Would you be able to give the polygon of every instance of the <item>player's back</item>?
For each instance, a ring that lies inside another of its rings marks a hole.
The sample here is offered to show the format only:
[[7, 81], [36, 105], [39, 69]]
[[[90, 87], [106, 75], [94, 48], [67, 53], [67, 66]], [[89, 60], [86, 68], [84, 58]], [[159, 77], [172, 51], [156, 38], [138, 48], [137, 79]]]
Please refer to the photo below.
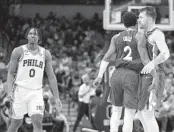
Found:
[[113, 39], [115, 44], [116, 59], [115, 64], [117, 70], [114, 71], [110, 79], [110, 83], [111, 87], [110, 97], [111, 103], [115, 106], [124, 106], [130, 109], [137, 109], [137, 105], [138, 100], [137, 96], [139, 83], [139, 73], [143, 66], [141, 62], [140, 56], [137, 47], [138, 47], [137, 44], [136, 36], [137, 32], [136, 30], [130, 29], [131, 30], [126, 30], [122, 32]]
[[21, 46], [22, 50], [22, 55], [20, 59], [19, 59], [17, 71], [15, 80], [14, 84], [15, 84], [22, 87], [32, 89], [40, 89], [42, 86], [43, 76], [45, 65], [45, 49], [41, 47], [39, 47], [39, 49], [38, 53], [33, 53], [28, 49], [26, 45], [22, 45], [24, 46]]
[[134, 70], [138, 72], [143, 68], [143, 65], [141, 61], [139, 53], [137, 47], [137, 42], [136, 38], [137, 30], [131, 29], [132, 30], [127, 30], [120, 32], [120, 33], [116, 39], [115, 41], [116, 53], [116, 68], [124, 67], [129, 69]]

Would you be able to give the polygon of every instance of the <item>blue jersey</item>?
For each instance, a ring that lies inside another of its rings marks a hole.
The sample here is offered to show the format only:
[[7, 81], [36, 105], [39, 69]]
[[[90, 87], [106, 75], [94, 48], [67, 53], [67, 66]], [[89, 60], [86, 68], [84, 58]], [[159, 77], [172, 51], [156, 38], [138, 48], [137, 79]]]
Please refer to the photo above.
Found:
[[116, 49], [116, 59], [115, 63], [116, 68], [119, 68], [123, 67], [139, 72], [142, 70], [143, 66], [138, 50], [137, 46], [137, 42], [136, 38], [137, 30], [133, 30], [133, 29], [131, 30], [127, 30], [120, 32], [118, 36], [117, 37], [114, 41]]

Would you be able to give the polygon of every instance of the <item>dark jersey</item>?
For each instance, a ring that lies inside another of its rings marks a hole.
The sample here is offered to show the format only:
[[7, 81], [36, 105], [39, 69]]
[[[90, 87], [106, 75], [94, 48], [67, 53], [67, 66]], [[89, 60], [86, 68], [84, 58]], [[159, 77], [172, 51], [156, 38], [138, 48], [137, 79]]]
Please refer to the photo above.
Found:
[[[147, 46], [147, 50], [150, 61], [151, 60], [157, 56], [158, 56], [160, 52], [157, 46], [155, 45], [153, 45], [147, 41], [147, 45], [145, 46]], [[149, 32], [147, 32], [146, 36], [148, 41], [148, 37], [156, 30], [159, 30], [157, 27], [155, 28]], [[161, 64], [158, 65], [160, 71], [161, 69], [163, 71], [164, 70], [164, 66], [162, 62]]]
[[143, 67], [137, 47], [137, 42], [136, 38], [137, 30], [126, 30], [121, 32], [120, 32], [118, 36], [114, 41], [116, 49], [116, 65], [115, 63], [116, 68], [119, 68], [123, 67], [139, 72], [141, 71]]

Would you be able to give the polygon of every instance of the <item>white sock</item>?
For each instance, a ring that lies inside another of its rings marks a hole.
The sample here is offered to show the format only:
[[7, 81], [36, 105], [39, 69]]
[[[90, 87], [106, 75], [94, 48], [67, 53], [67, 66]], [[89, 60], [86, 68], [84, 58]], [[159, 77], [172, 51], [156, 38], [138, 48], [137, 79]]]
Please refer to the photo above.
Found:
[[118, 130], [120, 123], [120, 119], [122, 112], [122, 107], [114, 106], [112, 106], [112, 112], [110, 122], [110, 132], [118, 132]]
[[145, 122], [141, 111], [138, 111], [137, 114], [138, 118], [140, 121], [144, 129], [144, 132], [148, 132], [148, 130], [146, 122]]
[[132, 109], [125, 108], [124, 117], [123, 131], [124, 132], [132, 132], [133, 128], [133, 121], [136, 110]]
[[148, 131], [146, 132], [153, 132], [151, 131], [155, 132], [159, 132], [159, 127], [156, 120], [154, 113], [154, 111], [153, 110], [149, 110], [143, 109], [145, 110], [140, 111], [144, 120], [145, 125], [146, 124], [144, 129], [147, 130], [144, 132]]

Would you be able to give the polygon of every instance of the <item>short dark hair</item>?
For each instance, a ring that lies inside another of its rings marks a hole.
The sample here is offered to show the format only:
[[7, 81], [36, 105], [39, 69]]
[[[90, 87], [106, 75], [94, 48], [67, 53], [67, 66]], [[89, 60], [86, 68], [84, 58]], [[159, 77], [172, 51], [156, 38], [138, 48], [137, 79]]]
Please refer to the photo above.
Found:
[[122, 19], [123, 17], [123, 22], [125, 27], [129, 27], [134, 26], [137, 24], [137, 15], [135, 13], [131, 12], [127, 12], [123, 15]]
[[38, 28], [34, 27], [31, 27], [27, 29], [25, 35], [26, 40], [27, 39], [28, 33], [29, 33], [31, 29], [35, 29], [37, 31], [39, 39], [39, 44], [42, 43], [42, 36], [41, 32]]
[[149, 16], [154, 20], [156, 20], [157, 16], [157, 14], [155, 8], [151, 6], [146, 6], [148, 7], [145, 7], [141, 9], [140, 8], [140, 12], [146, 12], [146, 15]]

